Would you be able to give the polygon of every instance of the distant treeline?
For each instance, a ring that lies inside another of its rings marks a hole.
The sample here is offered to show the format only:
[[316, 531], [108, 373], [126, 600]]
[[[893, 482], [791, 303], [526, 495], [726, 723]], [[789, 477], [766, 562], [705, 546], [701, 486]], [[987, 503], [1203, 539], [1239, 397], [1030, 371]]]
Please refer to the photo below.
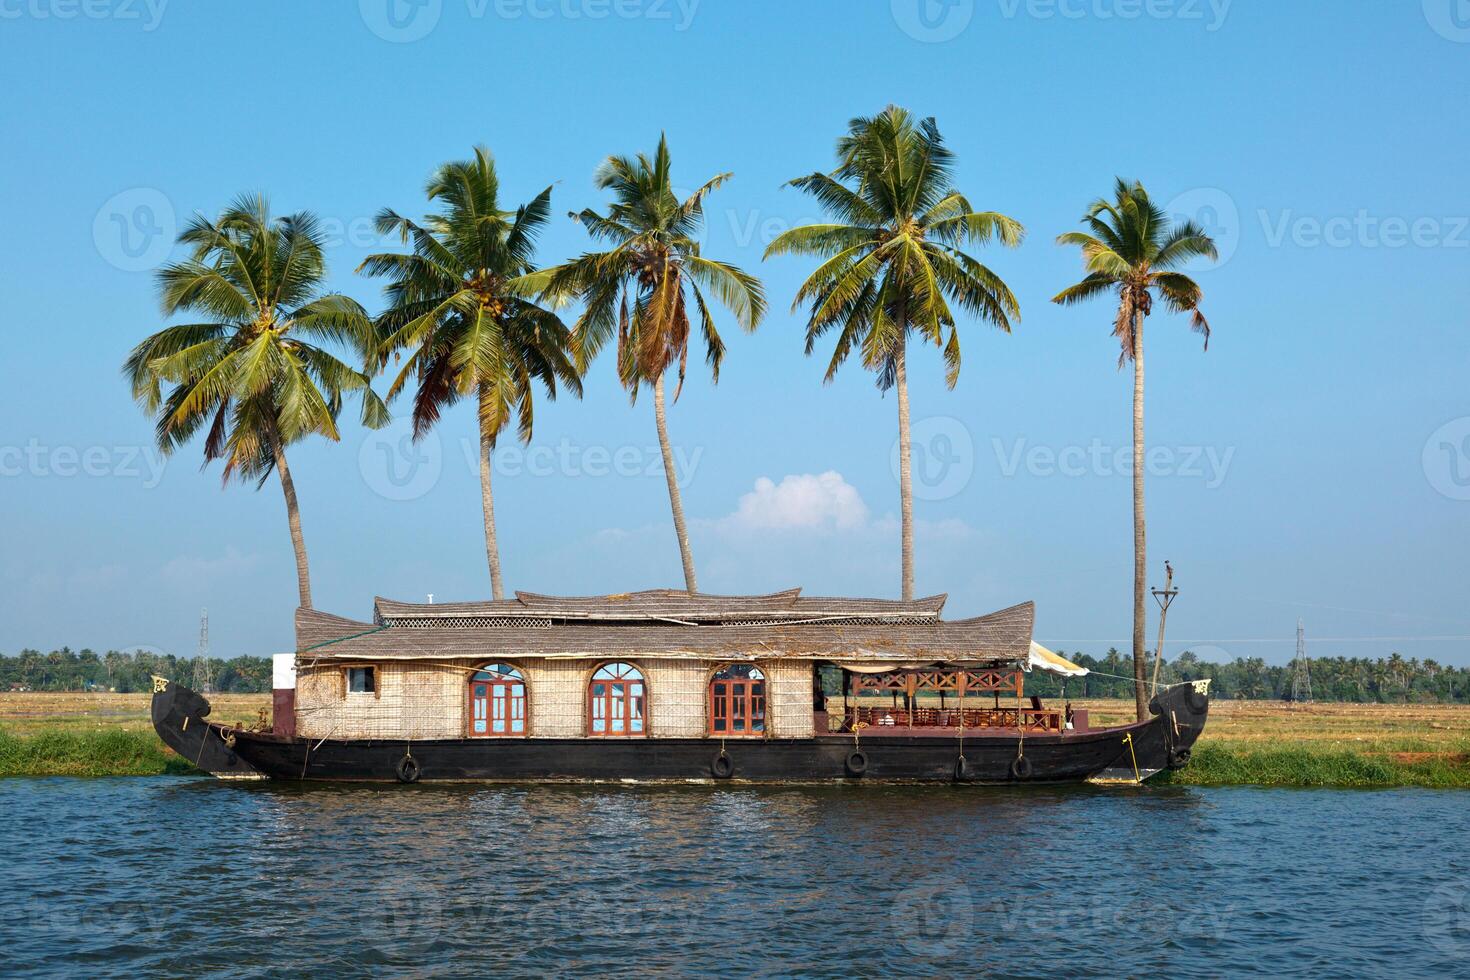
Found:
[[[17, 686], [36, 691], [87, 691], [146, 692], [152, 690], [151, 674], [166, 677], [184, 684], [192, 684], [199, 658], [157, 654], [141, 651], [125, 652], [111, 651], [100, 655], [86, 648], [79, 652], [64, 648], [46, 653], [28, 649], [15, 656], [0, 655], [0, 691], [14, 690]], [[208, 660], [210, 685], [214, 691], [241, 693], [266, 693], [271, 689], [271, 660], [264, 657], [241, 656], [229, 660], [213, 659]]]
[[[1309, 658], [1312, 699], [1319, 701], [1395, 703], [1432, 702], [1470, 702], [1470, 668], [1446, 667], [1430, 659], [1405, 658], [1396, 652], [1385, 658]], [[1161, 671], [1161, 684], [1212, 678], [1211, 697], [1230, 699], [1286, 700], [1292, 695], [1293, 666], [1274, 666], [1257, 657], [1235, 659], [1227, 663], [1208, 663], [1187, 650], [1171, 662], [1166, 660]], [[1065, 681], [1067, 697], [1132, 697], [1132, 681], [1100, 674], [1131, 676], [1131, 658], [1112, 648], [1100, 659], [1083, 653], [1062, 653], [1067, 659], [1098, 673]], [[1026, 692], [1053, 697], [1061, 693], [1061, 679], [1035, 671], [1026, 678]], [[1148, 669], [1152, 677], [1152, 657]]]
[[[78, 652], [66, 648], [48, 653], [25, 649], [17, 656], [0, 655], [0, 691], [18, 686], [37, 691], [113, 690], [122, 693], [151, 691], [151, 674], [167, 677], [189, 685], [195, 679], [197, 659], [141, 652]], [[1421, 702], [1470, 702], [1470, 668], [1445, 667], [1432, 660], [1407, 659], [1396, 653], [1387, 658], [1319, 658], [1310, 660], [1312, 695], [1317, 701], [1404, 703]], [[1165, 684], [1211, 677], [1213, 698], [1286, 700], [1292, 692], [1292, 667], [1267, 665], [1261, 658], [1238, 658], [1224, 665], [1203, 661], [1188, 651], [1164, 665], [1160, 676]], [[1101, 659], [1082, 653], [1063, 653], [1068, 659], [1097, 673], [1064, 681], [1068, 698], [1131, 698], [1130, 659], [1113, 648]], [[238, 693], [265, 693], [271, 689], [271, 664], [269, 658], [243, 656], [228, 660], [210, 659], [210, 677], [213, 690]], [[1062, 679], [1035, 671], [1026, 678], [1026, 692], [1048, 698], [1062, 695]]]

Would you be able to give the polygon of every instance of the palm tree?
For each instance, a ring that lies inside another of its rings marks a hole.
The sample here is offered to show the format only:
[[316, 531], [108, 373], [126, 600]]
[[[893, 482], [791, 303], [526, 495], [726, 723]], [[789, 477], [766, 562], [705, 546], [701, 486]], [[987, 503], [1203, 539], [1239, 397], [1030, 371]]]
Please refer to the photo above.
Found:
[[799, 289], [792, 310], [810, 302], [811, 312], [806, 333], [806, 354], [811, 355], [820, 336], [836, 328], [838, 338], [824, 381], [831, 383], [840, 364], [860, 349], [863, 366], [876, 373], [879, 390], [897, 389], [902, 530], [902, 596], [912, 600], [914, 587], [910, 420], [907, 380], [907, 348], [910, 333], [941, 348], [951, 390], [959, 378], [961, 350], [952, 304], [1007, 333], [1020, 312], [1006, 283], [960, 247], [997, 240], [1012, 248], [1021, 242], [1025, 231], [1017, 221], [996, 212], [978, 212], [950, 182], [954, 161], [931, 117], [917, 123], [906, 110], [891, 106], [875, 117], [854, 119], [837, 145], [838, 167], [831, 173], [813, 173], [790, 183], [814, 196], [834, 222], [795, 228], [778, 237], [766, 250], [767, 257], [789, 253], [820, 256], [826, 260]]
[[134, 397], [155, 420], [159, 451], [170, 454], [207, 425], [204, 461], [224, 460], [224, 482], [236, 477], [263, 484], [274, 470], [282, 487], [296, 560], [300, 606], [312, 606], [308, 563], [296, 491], [287, 463], [286, 448], [314, 433], [338, 441], [337, 420], [344, 392], [357, 391], [362, 397], [362, 423], [375, 428], [387, 423], [387, 408], [371, 389], [369, 375], [346, 365], [321, 343], [344, 345], [365, 360], [373, 348], [372, 322], [359, 304], [343, 295], [322, 293], [326, 273], [322, 236], [315, 217], [305, 211], [273, 219], [264, 196], [240, 196], [214, 221], [198, 215], [177, 239], [192, 250], [185, 260], [162, 267], [157, 276], [165, 317], [186, 311], [200, 315], [204, 321], [165, 327], [134, 348], [124, 366]]
[[413, 378], [418, 384], [412, 415], [416, 439], [435, 425], [443, 410], [467, 395], [478, 399], [479, 461], [486, 552], [494, 600], [504, 595], [494, 513], [491, 461], [499, 435], [515, 416], [522, 441], [529, 441], [534, 428], [533, 384], [539, 380], [551, 400], [556, 397], [558, 380], [580, 397], [580, 376], [570, 354], [570, 333], [556, 314], [534, 302], [534, 256], [537, 236], [549, 218], [551, 187], [512, 213], [500, 210], [498, 176], [490, 151], [477, 146], [473, 160], [446, 163], [427, 181], [426, 197], [445, 206], [419, 224], [386, 208], [375, 219], [379, 234], [398, 234], [412, 252], [369, 255], [358, 271], [391, 278], [385, 290], [389, 306], [379, 319], [381, 363], [406, 349], [413, 350], [387, 392], [391, 401]]
[[614, 199], [605, 216], [591, 209], [571, 214], [596, 239], [614, 245], [609, 251], [588, 253], [548, 273], [547, 295], [580, 297], [586, 308], [575, 326], [578, 362], [583, 369], [608, 341], [617, 338], [617, 375], [635, 403], [641, 385], [653, 388], [655, 420], [687, 591], [698, 592], [697, 580], [666, 423], [665, 376], [677, 364], [675, 403], [685, 380], [693, 318], [697, 318], [713, 379], [716, 383], [726, 349], [714, 322], [706, 292], [728, 309], [742, 328], [753, 332], [764, 315], [766, 304], [760, 280], [729, 264], [704, 257], [696, 238], [704, 221], [704, 199], [733, 176], [727, 172], [717, 175], [682, 201], [671, 184], [671, 162], [666, 137], [662, 136], [654, 156], [609, 156], [596, 173], [596, 187], [611, 191]]
[[1197, 282], [1177, 269], [1196, 258], [1217, 258], [1214, 242], [1192, 220], [1176, 224], [1151, 200], [1141, 183], [1130, 184], [1119, 178], [1116, 183], [1113, 200], [1095, 200], [1081, 220], [1088, 230], [1063, 234], [1057, 243], [1081, 247], [1087, 277], [1054, 297], [1057, 304], [1072, 305], [1106, 293], [1116, 293], [1119, 300], [1112, 333], [1121, 343], [1119, 366], [1131, 360], [1134, 368], [1133, 403], [1133, 507], [1134, 529], [1133, 640], [1136, 709], [1140, 722], [1148, 717], [1145, 682], [1146, 544], [1144, 497], [1144, 320], [1152, 312], [1155, 290], [1170, 312], [1191, 314], [1191, 328], [1203, 335], [1206, 350], [1211, 327], [1198, 309], [1203, 293]]

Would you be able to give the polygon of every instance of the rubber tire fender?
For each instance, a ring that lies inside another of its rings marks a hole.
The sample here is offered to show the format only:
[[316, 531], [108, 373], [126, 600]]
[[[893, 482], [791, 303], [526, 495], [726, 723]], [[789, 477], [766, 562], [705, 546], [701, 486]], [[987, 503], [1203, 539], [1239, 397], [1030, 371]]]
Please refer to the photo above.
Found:
[[1013, 779], [1020, 780], [1029, 779], [1033, 773], [1033, 767], [1031, 761], [1027, 758], [1023, 756], [1018, 756], [1012, 762], [1010, 766], [1010, 773]]
[[854, 777], [861, 777], [868, 769], [868, 757], [863, 751], [856, 749], [845, 758], [845, 769], [848, 775]]
[[399, 781], [406, 784], [416, 783], [421, 775], [421, 768], [417, 760], [410, 755], [407, 755], [395, 765], [395, 773]]
[[729, 755], [722, 751], [712, 759], [710, 766], [711, 773], [715, 779], [728, 779], [734, 774], [734, 764]]
[[1209, 701], [1207, 696], [1194, 689], [1192, 685], [1185, 695], [1186, 703], [1192, 712], [1199, 714], [1203, 714], [1207, 710]]
[[965, 783], [972, 781], [974, 778], [974, 770], [964, 756], [958, 756], [955, 761], [953, 771], [953, 777], [956, 782]]
[[1168, 757], [1168, 768], [1173, 771], [1183, 770], [1189, 763], [1192, 756], [1192, 752], [1190, 748], [1175, 749], [1170, 751]]

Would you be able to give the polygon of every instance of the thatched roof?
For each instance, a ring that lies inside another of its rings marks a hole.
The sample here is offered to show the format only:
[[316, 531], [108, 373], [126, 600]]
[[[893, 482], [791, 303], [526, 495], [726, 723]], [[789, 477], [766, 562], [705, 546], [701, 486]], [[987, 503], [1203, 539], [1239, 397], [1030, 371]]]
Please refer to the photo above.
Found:
[[1013, 662], [1027, 659], [1035, 608], [1028, 602], [984, 617], [948, 622], [939, 619], [945, 596], [904, 602], [894, 600], [802, 597], [799, 590], [746, 597], [695, 595], [670, 589], [600, 597], [564, 598], [518, 593], [516, 599], [491, 602], [412, 604], [377, 598], [372, 622], [355, 621], [301, 608], [296, 614], [297, 644], [300, 654], [329, 659], [431, 659], [541, 657], [765, 658], [769, 657], [918, 662]]
[[803, 597], [800, 588], [756, 596], [722, 596], [690, 593], [680, 590], [657, 590], [592, 597], [554, 597], [518, 591], [514, 600], [431, 604], [398, 602], [380, 597], [375, 600], [375, 623], [392, 625], [402, 621], [430, 619], [460, 619], [466, 617], [551, 618], [559, 620], [612, 621], [650, 621], [673, 620], [702, 623], [727, 623], [736, 621], [810, 619], [822, 617], [937, 620], [947, 599], [944, 595], [904, 602], [895, 600]]

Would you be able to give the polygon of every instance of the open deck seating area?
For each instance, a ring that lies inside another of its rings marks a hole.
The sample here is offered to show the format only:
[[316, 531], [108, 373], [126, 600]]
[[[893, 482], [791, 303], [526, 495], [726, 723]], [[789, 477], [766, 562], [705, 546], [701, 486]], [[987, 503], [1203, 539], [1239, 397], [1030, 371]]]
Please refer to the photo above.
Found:
[[864, 735], [883, 734], [912, 734], [919, 730], [966, 730], [999, 729], [1043, 733], [1062, 731], [1064, 726], [1063, 711], [1055, 709], [1026, 707], [980, 708], [901, 708], [849, 705], [845, 712], [843, 731], [852, 731], [858, 725]]

